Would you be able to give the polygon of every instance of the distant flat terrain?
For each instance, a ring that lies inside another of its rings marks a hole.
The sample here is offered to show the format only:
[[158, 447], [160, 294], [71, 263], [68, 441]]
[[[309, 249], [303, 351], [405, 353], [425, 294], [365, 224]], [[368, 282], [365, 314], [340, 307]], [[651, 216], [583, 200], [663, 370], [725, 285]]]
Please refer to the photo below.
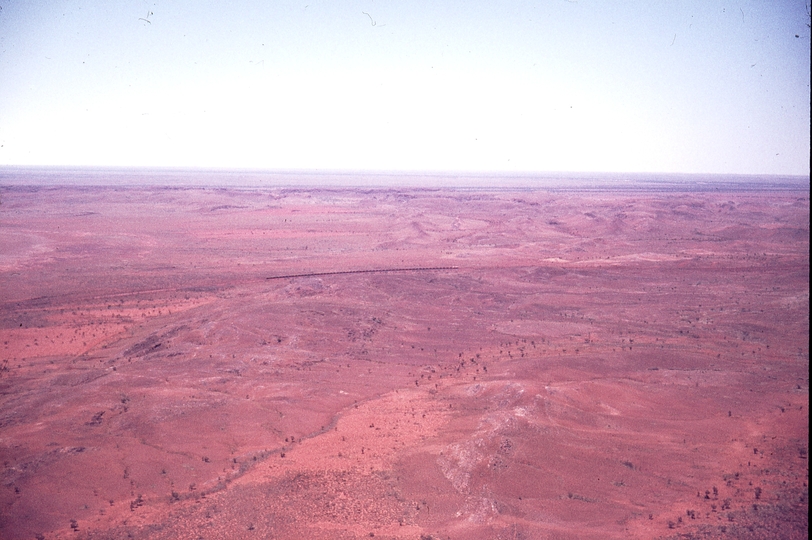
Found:
[[809, 312], [809, 190], [786, 184], [754, 188], [716, 184], [711, 189], [691, 183], [658, 189], [630, 186], [620, 189], [260, 188], [10, 185], [0, 188], [0, 535], [5, 539], [211, 538], [418, 539], [806, 538], [808, 534]]

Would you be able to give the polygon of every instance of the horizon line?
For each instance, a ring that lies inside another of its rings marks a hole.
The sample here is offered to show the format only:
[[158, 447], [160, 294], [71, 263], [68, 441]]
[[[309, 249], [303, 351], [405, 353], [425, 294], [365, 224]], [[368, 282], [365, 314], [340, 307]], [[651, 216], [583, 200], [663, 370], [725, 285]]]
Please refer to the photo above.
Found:
[[65, 172], [70, 171], [143, 173], [156, 172], [185, 173], [243, 174], [314, 175], [324, 174], [339, 175], [422, 176], [438, 176], [507, 177], [550, 177], [561, 176], [578, 178], [596, 175], [603, 176], [633, 176], [648, 175], [677, 177], [681, 176], [688, 177], [704, 176], [719, 177], [761, 177], [810, 178], [810, 173], [783, 173], [767, 172], [759, 173], [660, 171], [601, 171], [579, 170], [517, 170], [435, 169], [395, 169], [309, 168], [236, 167], [224, 166], [152, 165], [80, 165], [0, 164], [0, 172], [17, 170]]
[[121, 187], [214, 188], [250, 189], [313, 188], [362, 189], [386, 188], [439, 189], [443, 188], [491, 190], [526, 189], [626, 190], [630, 189], [655, 190], [678, 190], [690, 187], [700, 190], [719, 189], [772, 191], [809, 190], [810, 175], [717, 173], [555, 171], [381, 170], [319, 169], [285, 169], [123, 166], [0, 165], [0, 187], [24, 186], [47, 187], [66, 186]]

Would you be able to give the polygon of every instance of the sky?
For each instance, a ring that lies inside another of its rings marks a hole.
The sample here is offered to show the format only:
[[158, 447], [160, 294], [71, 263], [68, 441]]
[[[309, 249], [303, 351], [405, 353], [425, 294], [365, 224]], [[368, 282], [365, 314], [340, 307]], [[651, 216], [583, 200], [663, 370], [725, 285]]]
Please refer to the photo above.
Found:
[[464, 1], [313, 0], [287, 1], [0, 0], [0, 165], [178, 167], [242, 169], [513, 172], [560, 171], [809, 175], [810, 153], [810, 9], [807, 1], [622, 0]]

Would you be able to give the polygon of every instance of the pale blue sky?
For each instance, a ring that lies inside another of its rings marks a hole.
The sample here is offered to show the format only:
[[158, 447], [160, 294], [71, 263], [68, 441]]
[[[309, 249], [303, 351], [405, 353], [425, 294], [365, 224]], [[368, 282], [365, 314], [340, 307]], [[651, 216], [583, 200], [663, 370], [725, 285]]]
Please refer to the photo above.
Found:
[[288, 169], [671, 172], [763, 174], [809, 174], [810, 29], [807, 5], [802, 1], [614, 1], [392, 2], [387, 0], [178, 2], [56, 0], [21, 2], [0, 0], [0, 165], [167, 166]]

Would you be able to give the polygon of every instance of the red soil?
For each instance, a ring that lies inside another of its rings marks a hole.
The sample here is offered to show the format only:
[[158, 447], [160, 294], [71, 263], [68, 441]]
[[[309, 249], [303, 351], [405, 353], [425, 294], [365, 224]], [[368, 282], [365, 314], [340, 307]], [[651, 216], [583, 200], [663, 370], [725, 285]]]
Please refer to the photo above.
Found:
[[[0, 534], [2, 538], [436, 538], [806, 538], [808, 499], [809, 192], [492, 192], [440, 190], [278, 190], [106, 188], [5, 188], [0, 206], [0, 459]], [[457, 267], [451, 269], [265, 279], [283, 275], [410, 267]]]

